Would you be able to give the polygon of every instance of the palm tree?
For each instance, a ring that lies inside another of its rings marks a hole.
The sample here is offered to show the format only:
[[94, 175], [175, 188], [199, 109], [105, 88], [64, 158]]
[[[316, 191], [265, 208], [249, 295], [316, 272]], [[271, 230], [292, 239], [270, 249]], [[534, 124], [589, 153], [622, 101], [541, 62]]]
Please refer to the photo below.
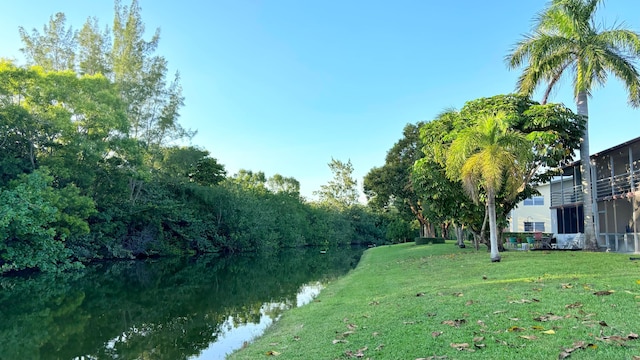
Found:
[[595, 24], [594, 15], [602, 0], [552, 0], [548, 8], [539, 14], [533, 33], [524, 37], [506, 58], [509, 67], [513, 69], [527, 64], [518, 80], [517, 87], [520, 92], [530, 96], [541, 83], [548, 84], [541, 102], [545, 103], [552, 89], [564, 74], [571, 73], [578, 114], [583, 116], [587, 123], [584, 130], [580, 150], [581, 171], [583, 194], [585, 248], [595, 250], [597, 246], [595, 235], [590, 163], [588, 125], [588, 98], [595, 86], [604, 85], [610, 73], [622, 81], [627, 90], [631, 107], [640, 106], [640, 76], [634, 63], [640, 56], [640, 34], [617, 26], [607, 29], [601, 29]]
[[498, 191], [506, 191], [507, 196], [516, 196], [521, 188], [526, 171], [524, 167], [532, 157], [531, 144], [526, 138], [524, 134], [508, 128], [505, 113], [499, 113], [494, 116], [482, 116], [475, 125], [461, 131], [451, 145], [447, 152], [446, 165], [446, 172], [448, 177], [453, 180], [461, 180], [466, 193], [475, 201], [479, 201], [479, 189], [484, 189], [485, 203], [489, 217], [490, 233], [491, 262], [500, 262], [500, 255], [498, 251], [495, 199]]

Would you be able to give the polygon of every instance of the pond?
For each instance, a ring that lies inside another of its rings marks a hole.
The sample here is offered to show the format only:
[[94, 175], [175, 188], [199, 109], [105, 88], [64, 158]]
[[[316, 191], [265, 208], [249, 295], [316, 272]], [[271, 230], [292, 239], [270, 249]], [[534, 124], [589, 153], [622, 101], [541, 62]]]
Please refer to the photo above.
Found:
[[239, 348], [259, 335], [286, 310], [312, 301], [327, 281], [344, 275], [356, 266], [363, 252], [363, 248], [338, 248], [321, 255], [317, 249], [292, 249], [262, 255], [206, 256], [139, 261], [104, 262], [92, 265], [81, 271], [68, 274], [41, 274], [30, 277], [0, 277], [0, 359], [224, 359], [225, 355]]

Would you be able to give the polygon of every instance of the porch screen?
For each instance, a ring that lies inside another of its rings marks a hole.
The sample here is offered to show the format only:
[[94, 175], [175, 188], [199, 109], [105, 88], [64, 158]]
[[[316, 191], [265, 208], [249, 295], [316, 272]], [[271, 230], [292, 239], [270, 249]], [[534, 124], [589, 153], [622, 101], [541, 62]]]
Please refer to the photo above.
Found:
[[558, 234], [567, 234], [584, 233], [584, 217], [582, 204], [576, 207], [560, 208], [556, 209], [557, 213], [558, 229]]

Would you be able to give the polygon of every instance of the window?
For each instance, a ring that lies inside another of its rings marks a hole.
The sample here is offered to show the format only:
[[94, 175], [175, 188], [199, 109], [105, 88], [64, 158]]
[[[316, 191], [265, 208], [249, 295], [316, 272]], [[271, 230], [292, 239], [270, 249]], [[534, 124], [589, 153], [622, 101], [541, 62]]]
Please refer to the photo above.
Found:
[[524, 231], [527, 232], [544, 232], [545, 230], [544, 222], [529, 222], [525, 221], [524, 224]]
[[540, 206], [544, 205], [544, 197], [542, 196], [534, 196], [524, 200], [524, 205], [527, 206]]

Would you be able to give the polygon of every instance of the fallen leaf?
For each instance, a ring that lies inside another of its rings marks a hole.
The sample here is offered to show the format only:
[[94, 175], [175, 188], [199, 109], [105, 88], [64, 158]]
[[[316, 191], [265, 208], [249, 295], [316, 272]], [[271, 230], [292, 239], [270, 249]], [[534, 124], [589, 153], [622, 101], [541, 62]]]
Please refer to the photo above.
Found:
[[521, 335], [518, 337], [523, 338], [529, 340], [535, 340], [538, 338], [534, 335]]
[[487, 280], [489, 278], [485, 275], [483, 275], [482, 278], [483, 280]]
[[535, 325], [537, 326], [532, 326], [532, 329], [535, 330], [544, 330], [544, 327], [540, 326], [539, 326]]
[[385, 345], [383, 344], [378, 345], [375, 349], [375, 351], [379, 351], [383, 349]]
[[268, 356], [278, 356], [282, 353], [280, 353], [276, 351], [270, 350], [271, 351], [267, 351], [266, 354]]
[[473, 342], [476, 343], [483, 341], [484, 341], [485, 338], [481, 336], [479, 337], [475, 337], [473, 338]]
[[404, 321], [403, 324], [407, 325], [411, 325], [415, 324], [415, 321]]
[[372, 335], [374, 337], [376, 337], [380, 335], [379, 332], [373, 332]]
[[445, 359], [449, 358], [445, 355], [441, 356], [437, 356], [433, 355], [435, 356], [431, 356], [424, 358], [417, 358], [414, 360], [437, 360]]
[[600, 325], [604, 327], [608, 327], [608, 324], [604, 321], [600, 321], [599, 324]]
[[514, 321], [518, 321], [521, 319], [517, 318], [509, 318], [509, 320]]
[[458, 319], [454, 320], [446, 320], [441, 323], [444, 324], [454, 327], [458, 327], [461, 325], [466, 323], [466, 320], [464, 319]]
[[560, 320], [564, 317], [549, 313], [548, 314], [534, 318], [535, 321], [539, 321], [542, 322]]
[[453, 348], [456, 348], [458, 350], [463, 350], [469, 348], [470, 345], [467, 343], [452, 343], [449, 345]]
[[499, 311], [494, 311], [493, 313], [494, 315], [497, 314], [505, 313], [507, 311], [505, 310], [497, 310]]
[[530, 303], [533, 301], [526, 299], [522, 299], [518, 300], [515, 300], [508, 302], [512, 304], [517, 303], [523, 304], [526, 303]]
[[574, 288], [572, 287], [574, 286], [569, 283], [565, 284], [561, 284], [561, 288], [564, 289], [569, 289]]
[[379, 301], [373, 301], [368, 304], [370, 305], [378, 305], [380, 304]]
[[331, 342], [334, 344], [343, 343], [347, 343], [347, 341], [343, 339], [335, 339]]
[[565, 305], [565, 308], [569, 309], [578, 308], [582, 307], [583, 305], [583, 304], [579, 302], [576, 302], [571, 304]]
[[523, 331], [526, 329], [517, 326], [513, 326], [509, 328], [506, 330], [510, 332], [516, 332]]
[[293, 337], [294, 341], [299, 341], [300, 339], [300, 337], [299, 336], [295, 336]]
[[425, 295], [425, 293], [424, 292], [420, 292], [416, 294], [417, 297], [421, 297]]
[[615, 291], [611, 290], [607, 290], [605, 291], [599, 291], [592, 293], [597, 296], [603, 296], [610, 295]]
[[553, 329], [549, 329], [551, 330], [542, 331], [543, 334], [551, 335], [555, 334], [555, 331]]
[[482, 349], [486, 347], [486, 345], [482, 343], [474, 343], [474, 347], [480, 349]]
[[432, 337], [434, 337], [434, 338], [439, 336], [443, 334], [443, 332], [439, 331], [435, 331], [431, 333]]
[[454, 292], [456, 293], [451, 294], [456, 297], [460, 297], [464, 296], [463, 293], [459, 292]]
[[469, 306], [473, 304], [474, 302], [473, 300], [469, 300], [464, 304], [467, 306]]
[[349, 330], [353, 330], [357, 329], [357, 325], [353, 324], [348, 324], [347, 327]]

